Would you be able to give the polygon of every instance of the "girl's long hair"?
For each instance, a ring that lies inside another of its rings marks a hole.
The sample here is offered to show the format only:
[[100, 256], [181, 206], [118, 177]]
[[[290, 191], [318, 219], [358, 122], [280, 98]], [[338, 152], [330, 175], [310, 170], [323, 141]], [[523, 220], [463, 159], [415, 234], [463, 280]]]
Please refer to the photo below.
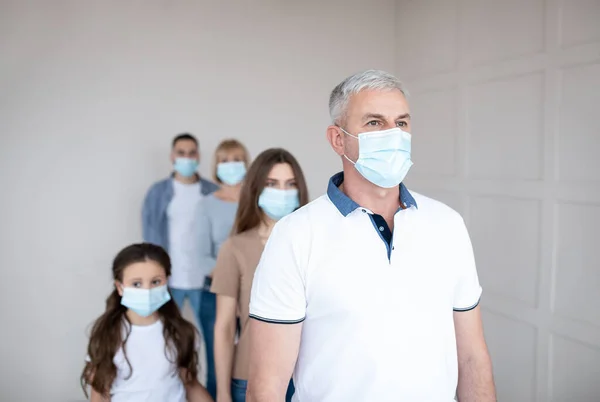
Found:
[[278, 148], [270, 148], [259, 154], [249, 167], [241, 189], [239, 203], [232, 231], [233, 235], [241, 233], [252, 229], [258, 226], [264, 220], [264, 214], [258, 204], [258, 199], [266, 184], [269, 175], [274, 165], [282, 163], [289, 164], [294, 174], [296, 184], [298, 192], [300, 206], [305, 206], [308, 202], [308, 192], [305, 178], [302, 170], [296, 159], [291, 153], [284, 149]]
[[[131, 376], [132, 368], [126, 353], [126, 343], [131, 330], [131, 325], [126, 315], [127, 307], [121, 305], [121, 297], [115, 287], [106, 300], [106, 310], [95, 322], [92, 328], [88, 348], [88, 359], [81, 375], [81, 385], [87, 398], [87, 385], [91, 386], [95, 391], [107, 397], [110, 395], [110, 388], [117, 375], [117, 368], [113, 361], [115, 355], [122, 346], [126, 361], [129, 366], [129, 376]], [[171, 299], [158, 310], [159, 316], [163, 323], [164, 328], [165, 348], [164, 352], [167, 357], [174, 356], [177, 369], [184, 369], [185, 377], [183, 382], [188, 383], [197, 378], [198, 370], [198, 355], [196, 349], [198, 333], [194, 326], [183, 318], [175, 302]], [[149, 261], [156, 262], [164, 268], [166, 276], [169, 277], [171, 272], [171, 261], [165, 250], [158, 246], [147, 243], [141, 243], [128, 246], [118, 253], [113, 262], [112, 271], [114, 280], [122, 282], [124, 269], [135, 263]]]

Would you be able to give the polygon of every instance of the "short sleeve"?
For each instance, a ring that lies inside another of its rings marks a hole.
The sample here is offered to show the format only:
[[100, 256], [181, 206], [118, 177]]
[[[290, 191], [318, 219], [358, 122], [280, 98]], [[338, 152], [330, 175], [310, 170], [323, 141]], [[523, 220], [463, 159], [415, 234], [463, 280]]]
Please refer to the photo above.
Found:
[[292, 214], [276, 224], [267, 242], [255, 274], [251, 291], [250, 312], [250, 317], [259, 320], [273, 323], [292, 324], [301, 322], [305, 319], [306, 307], [306, 296], [304, 279], [305, 265], [305, 259], [299, 255], [304, 253], [301, 246], [306, 237], [298, 225], [302, 223], [298, 219], [294, 219], [296, 214]]
[[211, 291], [219, 295], [229, 296], [236, 299], [239, 297], [240, 277], [240, 270], [237, 258], [234, 253], [234, 248], [231, 238], [224, 242], [218, 254], [216, 262], [215, 268], [212, 274], [212, 280]]
[[482, 291], [478, 278], [471, 240], [462, 217], [457, 225], [456, 234], [454, 238], [455, 264], [457, 275], [457, 279], [454, 294], [454, 311], [468, 311], [474, 309], [479, 303]]

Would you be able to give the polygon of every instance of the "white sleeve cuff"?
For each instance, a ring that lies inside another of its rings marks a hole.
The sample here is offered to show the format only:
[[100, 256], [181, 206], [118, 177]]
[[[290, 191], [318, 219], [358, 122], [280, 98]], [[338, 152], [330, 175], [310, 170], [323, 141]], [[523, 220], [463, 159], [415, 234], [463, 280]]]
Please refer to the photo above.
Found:
[[456, 311], [461, 312], [473, 310], [475, 308], [479, 305], [482, 292], [482, 288], [479, 286], [476, 292], [473, 293], [471, 297], [459, 301], [459, 303], [455, 303], [453, 310]]

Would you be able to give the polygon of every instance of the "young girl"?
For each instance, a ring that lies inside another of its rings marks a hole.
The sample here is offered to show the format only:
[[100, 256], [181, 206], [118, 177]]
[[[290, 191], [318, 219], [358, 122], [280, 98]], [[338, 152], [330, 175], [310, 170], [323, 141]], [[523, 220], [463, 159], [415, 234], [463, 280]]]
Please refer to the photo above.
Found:
[[106, 312], [95, 321], [90, 337], [87, 361], [81, 377], [82, 386], [87, 397], [87, 386], [91, 386], [91, 402], [147, 401], [166, 402], [183, 402], [187, 401], [206, 402], [213, 401], [206, 391], [198, 382], [197, 332], [192, 324], [183, 319], [167, 288], [167, 280], [171, 271], [170, 257], [161, 247], [146, 243], [129, 245], [115, 257], [112, 268], [114, 283], [114, 289], [106, 301]]
[[198, 210], [198, 225], [199, 235], [198, 242], [200, 257], [200, 268], [206, 276], [204, 288], [200, 295], [201, 299], [198, 320], [200, 324], [206, 346], [207, 372], [207, 390], [214, 399], [216, 392], [216, 380], [214, 358], [214, 330], [216, 310], [216, 296], [210, 291], [211, 283], [211, 276], [219, 249], [230, 233], [238, 206], [241, 185], [246, 173], [248, 162], [248, 153], [245, 147], [238, 141], [234, 139], [229, 139], [221, 142], [215, 150], [214, 178], [220, 184], [220, 189], [205, 198]]
[[[303, 173], [295, 158], [288, 152], [282, 149], [269, 149], [260, 154], [250, 167], [242, 189], [232, 235], [221, 247], [213, 274], [212, 291], [217, 294], [217, 315], [215, 329], [215, 358], [217, 373], [217, 402], [244, 402], [248, 376], [249, 355], [248, 331], [250, 292], [254, 274], [267, 239], [276, 221], [308, 202], [308, 193]], [[236, 321], [236, 314], [239, 310], [241, 321], [241, 331], [238, 343], [235, 347]], [[291, 383], [285, 400], [290, 401], [293, 393], [293, 387]]]

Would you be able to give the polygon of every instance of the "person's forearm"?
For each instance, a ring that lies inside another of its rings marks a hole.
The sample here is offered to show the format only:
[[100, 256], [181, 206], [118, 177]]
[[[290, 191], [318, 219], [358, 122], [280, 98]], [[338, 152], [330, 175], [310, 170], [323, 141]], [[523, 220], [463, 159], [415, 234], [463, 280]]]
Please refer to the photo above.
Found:
[[234, 353], [235, 329], [236, 329], [235, 325], [229, 324], [221, 326], [222, 325], [215, 325], [214, 344], [215, 367], [217, 382], [217, 399], [221, 399], [221, 395], [227, 398], [231, 398], [231, 381]]
[[493, 378], [491, 361], [488, 354], [483, 355], [469, 358], [464, 361], [459, 363], [459, 376], [457, 393], [459, 402], [496, 402], [495, 388]]

